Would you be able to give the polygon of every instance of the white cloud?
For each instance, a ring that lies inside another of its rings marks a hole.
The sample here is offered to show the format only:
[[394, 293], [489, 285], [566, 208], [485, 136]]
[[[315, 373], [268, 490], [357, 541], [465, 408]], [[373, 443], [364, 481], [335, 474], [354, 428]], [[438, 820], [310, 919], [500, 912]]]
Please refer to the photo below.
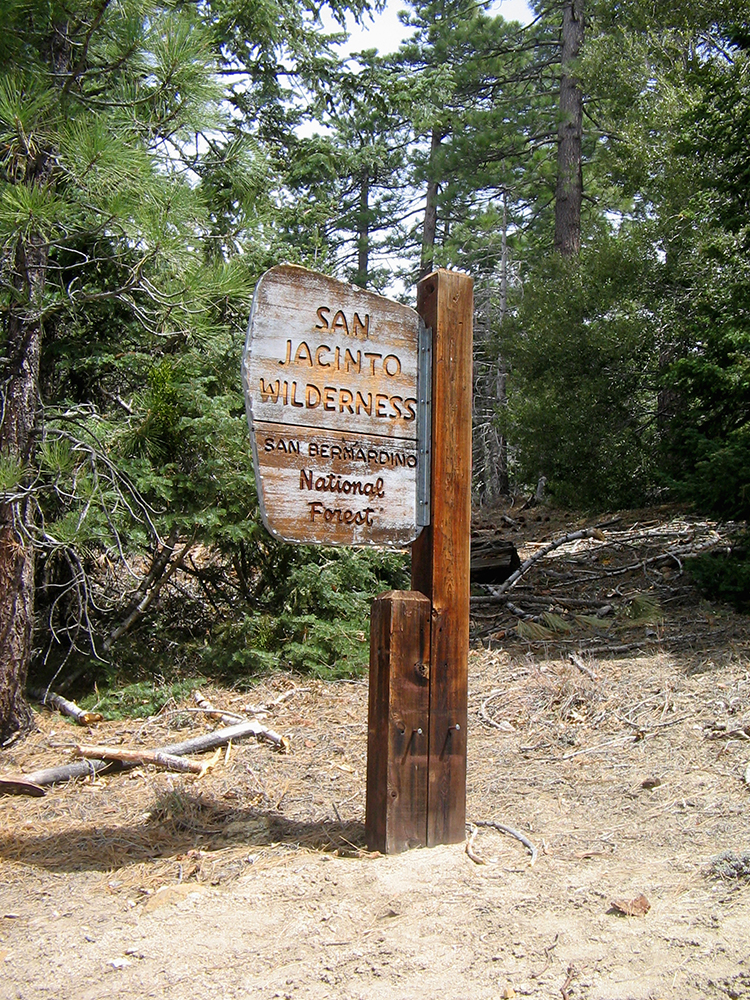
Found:
[[[371, 19], [367, 18], [362, 26], [355, 24], [353, 17], [346, 26], [351, 38], [341, 48], [346, 54], [368, 48], [375, 48], [382, 54], [387, 54], [396, 50], [401, 42], [410, 33], [408, 28], [402, 24], [398, 16], [399, 11], [407, 9], [403, 0], [388, 0], [385, 9]], [[492, 13], [500, 15], [508, 21], [519, 21], [526, 25], [532, 20], [533, 16], [526, 0], [495, 0], [491, 8]], [[325, 30], [330, 32], [339, 30], [332, 17], [324, 10], [321, 15]]]

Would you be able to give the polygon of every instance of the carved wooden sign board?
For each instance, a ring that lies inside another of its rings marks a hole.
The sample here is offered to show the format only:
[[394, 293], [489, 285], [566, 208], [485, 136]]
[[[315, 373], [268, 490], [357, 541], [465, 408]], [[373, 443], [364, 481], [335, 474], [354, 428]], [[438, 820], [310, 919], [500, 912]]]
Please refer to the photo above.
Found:
[[409, 307], [298, 266], [282, 264], [266, 272], [256, 286], [242, 368], [261, 514], [271, 535], [288, 542], [348, 545], [405, 545], [415, 540], [427, 518], [429, 474], [425, 439], [428, 377], [424, 375], [429, 354], [427, 339], [418, 314]]

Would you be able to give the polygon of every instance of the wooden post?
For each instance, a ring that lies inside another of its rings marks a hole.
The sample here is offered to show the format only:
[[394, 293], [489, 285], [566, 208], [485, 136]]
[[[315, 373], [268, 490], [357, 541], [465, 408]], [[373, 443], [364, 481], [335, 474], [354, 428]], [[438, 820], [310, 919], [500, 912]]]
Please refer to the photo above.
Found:
[[426, 595], [431, 601], [427, 825], [427, 846], [461, 842], [465, 836], [466, 788], [466, 742], [469, 634], [470, 563], [473, 282], [469, 276], [440, 269], [420, 281], [417, 290], [417, 309], [426, 325], [432, 328], [432, 360], [431, 522], [412, 546], [412, 589]]
[[408, 591], [391, 591], [378, 596], [372, 603], [366, 810], [366, 837], [369, 848], [390, 854], [426, 844], [427, 790], [427, 750], [429, 707], [428, 686], [430, 603], [424, 595]]

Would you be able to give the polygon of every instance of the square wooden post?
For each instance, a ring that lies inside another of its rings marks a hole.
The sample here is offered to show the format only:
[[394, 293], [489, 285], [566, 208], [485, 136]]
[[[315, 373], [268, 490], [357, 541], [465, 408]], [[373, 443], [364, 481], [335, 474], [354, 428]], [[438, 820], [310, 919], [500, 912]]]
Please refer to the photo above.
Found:
[[366, 818], [366, 837], [369, 848], [390, 854], [426, 844], [427, 790], [427, 750], [429, 707], [428, 687], [430, 604], [424, 595], [408, 591], [391, 591], [378, 596], [372, 603], [369, 699]]
[[431, 522], [412, 546], [412, 589], [426, 595], [431, 601], [427, 823], [427, 845], [457, 843], [465, 839], [466, 786], [466, 742], [469, 636], [472, 409], [473, 280], [467, 275], [440, 269], [418, 283], [417, 309], [426, 325], [432, 328]]

